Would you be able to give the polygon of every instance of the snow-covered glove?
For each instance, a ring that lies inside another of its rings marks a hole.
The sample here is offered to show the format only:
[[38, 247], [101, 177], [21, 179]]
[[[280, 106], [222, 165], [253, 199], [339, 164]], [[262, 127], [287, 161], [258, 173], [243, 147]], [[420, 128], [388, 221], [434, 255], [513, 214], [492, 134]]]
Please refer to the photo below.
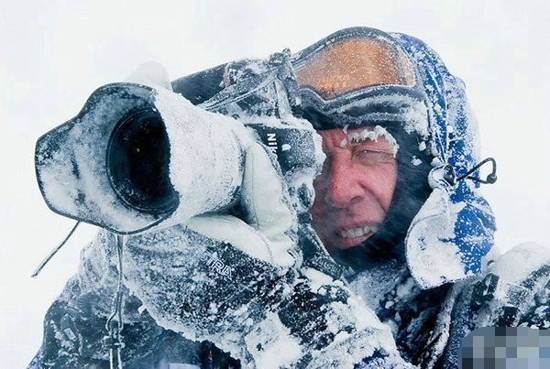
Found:
[[[238, 194], [238, 204], [223, 214], [208, 213], [190, 218], [177, 225], [169, 221], [147, 232], [127, 237], [124, 249], [124, 267], [125, 283], [142, 302], [156, 322], [193, 340], [208, 340], [241, 361], [242, 366], [265, 368], [294, 367], [352, 367], [366, 358], [373, 358], [372, 364], [386, 368], [406, 366], [399, 357], [390, 331], [360, 299], [354, 296], [344, 283], [330, 273], [325, 263], [311, 262], [312, 255], [321, 260], [324, 251], [302, 213], [300, 225], [275, 160], [265, 147], [254, 140], [249, 132], [250, 141], [245, 138], [247, 129], [242, 126], [235, 134], [240, 140], [244, 152], [242, 178]], [[184, 174], [173, 173], [179, 169], [171, 166], [172, 180]], [[174, 186], [181, 196], [182, 191], [175, 182]], [[177, 148], [172, 147], [172, 155], [178, 154]], [[186, 203], [180, 198], [180, 207]]]

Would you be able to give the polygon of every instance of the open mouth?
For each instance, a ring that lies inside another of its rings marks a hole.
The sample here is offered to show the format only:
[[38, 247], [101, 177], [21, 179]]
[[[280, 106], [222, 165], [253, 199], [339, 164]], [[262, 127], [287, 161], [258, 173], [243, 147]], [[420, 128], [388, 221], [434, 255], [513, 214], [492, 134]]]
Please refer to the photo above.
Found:
[[346, 239], [356, 238], [363, 237], [370, 234], [371, 234], [377, 231], [377, 227], [371, 226], [362, 226], [364, 227], [359, 227], [341, 230], [340, 230], [336, 232], [339, 237]]

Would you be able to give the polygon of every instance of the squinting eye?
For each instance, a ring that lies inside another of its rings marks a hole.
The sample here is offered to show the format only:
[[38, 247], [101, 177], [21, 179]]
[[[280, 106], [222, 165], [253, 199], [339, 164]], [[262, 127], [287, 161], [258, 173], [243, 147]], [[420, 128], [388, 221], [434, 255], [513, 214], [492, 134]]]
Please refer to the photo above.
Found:
[[371, 150], [358, 149], [354, 151], [353, 156], [354, 161], [363, 165], [373, 165], [377, 164], [393, 162], [396, 160], [393, 154], [388, 152]]

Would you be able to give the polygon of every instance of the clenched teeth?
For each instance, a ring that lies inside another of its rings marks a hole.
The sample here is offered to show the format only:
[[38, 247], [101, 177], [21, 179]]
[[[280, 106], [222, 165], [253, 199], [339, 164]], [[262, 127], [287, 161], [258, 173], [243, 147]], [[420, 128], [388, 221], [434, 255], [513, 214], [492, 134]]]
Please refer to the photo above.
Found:
[[373, 233], [376, 231], [376, 227], [369, 226], [365, 226], [363, 227], [359, 227], [351, 229], [344, 230], [338, 231], [338, 235], [343, 238], [352, 238], [361, 237], [371, 232]]

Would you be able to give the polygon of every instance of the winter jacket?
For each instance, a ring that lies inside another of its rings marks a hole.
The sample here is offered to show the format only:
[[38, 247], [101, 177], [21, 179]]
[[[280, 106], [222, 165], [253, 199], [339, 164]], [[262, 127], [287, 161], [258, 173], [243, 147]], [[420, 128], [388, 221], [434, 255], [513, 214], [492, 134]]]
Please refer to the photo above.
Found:
[[[113, 314], [118, 283], [118, 265], [115, 234], [101, 230], [97, 237], [81, 251], [81, 261], [77, 274], [68, 281], [62, 293], [48, 310], [44, 319], [44, 334], [42, 347], [28, 368], [110, 368], [110, 336], [107, 323]], [[123, 368], [169, 368], [171, 364], [187, 364], [200, 365], [205, 347], [200, 343], [187, 340], [180, 335], [159, 326], [142, 306], [141, 301], [137, 298], [123, 284], [122, 295], [122, 341], [124, 346], [121, 351]]]

